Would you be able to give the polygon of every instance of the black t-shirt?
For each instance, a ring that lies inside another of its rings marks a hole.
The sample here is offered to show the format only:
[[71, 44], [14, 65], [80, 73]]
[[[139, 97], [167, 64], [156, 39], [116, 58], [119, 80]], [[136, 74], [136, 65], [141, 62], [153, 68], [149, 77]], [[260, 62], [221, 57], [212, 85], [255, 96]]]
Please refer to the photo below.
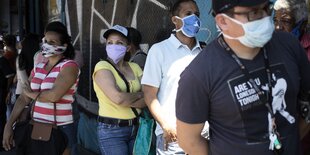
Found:
[[[211, 155], [273, 155], [273, 152], [269, 150], [268, 123], [268, 111], [265, 105], [260, 102], [257, 94], [248, 80], [243, 74], [239, 66], [227, 51], [221, 46], [216, 38], [212, 43], [207, 46], [192, 62], [181, 75], [176, 102], [176, 116], [180, 120], [191, 124], [209, 122], [210, 128], [210, 137], [209, 148]], [[275, 110], [277, 128], [281, 136], [281, 140], [284, 150], [284, 155], [299, 155], [299, 144], [296, 101], [298, 92], [300, 87], [305, 90], [310, 90], [310, 65], [303, 49], [295, 38], [291, 35], [287, 33], [275, 33], [272, 39], [265, 47], [269, 58], [273, 81], [273, 99], [272, 103]], [[249, 71], [251, 76], [259, 87], [266, 89], [267, 79], [263, 54], [262, 49], [253, 60], [249, 60], [241, 59], [242, 63], [246, 66]]]

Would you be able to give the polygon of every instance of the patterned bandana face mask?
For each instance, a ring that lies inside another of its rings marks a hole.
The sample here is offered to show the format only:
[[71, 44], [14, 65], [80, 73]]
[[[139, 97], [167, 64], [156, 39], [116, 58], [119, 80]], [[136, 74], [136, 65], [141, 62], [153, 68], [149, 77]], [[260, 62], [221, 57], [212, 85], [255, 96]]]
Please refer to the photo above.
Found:
[[41, 47], [42, 48], [42, 52], [41, 50], [43, 56], [47, 58], [52, 56], [54, 55], [58, 55], [64, 53], [66, 49], [66, 47], [64, 46], [51, 45], [47, 43], [43, 43]]

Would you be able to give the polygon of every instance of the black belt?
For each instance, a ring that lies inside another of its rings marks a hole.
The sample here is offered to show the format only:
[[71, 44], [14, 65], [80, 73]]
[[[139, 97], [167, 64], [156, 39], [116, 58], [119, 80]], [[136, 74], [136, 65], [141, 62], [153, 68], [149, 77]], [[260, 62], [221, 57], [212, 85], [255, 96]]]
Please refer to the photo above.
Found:
[[117, 119], [104, 117], [99, 116], [98, 119], [98, 121], [104, 123], [113, 125], [117, 125], [121, 127], [128, 126], [138, 125], [139, 121], [138, 118], [136, 118], [128, 120]]

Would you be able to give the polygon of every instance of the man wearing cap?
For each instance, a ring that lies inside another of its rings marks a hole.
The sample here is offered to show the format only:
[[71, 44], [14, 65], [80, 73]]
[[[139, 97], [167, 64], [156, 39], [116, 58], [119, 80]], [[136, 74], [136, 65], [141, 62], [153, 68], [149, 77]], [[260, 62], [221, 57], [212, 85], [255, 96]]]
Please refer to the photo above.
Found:
[[149, 51], [144, 70], [142, 81], [145, 98], [145, 101], [153, 116], [157, 122], [155, 133], [157, 137], [156, 150], [158, 155], [173, 154], [185, 154], [179, 146], [177, 142], [176, 127], [175, 104], [175, 100], [180, 74], [185, 68], [198, 54], [201, 50], [199, 43], [195, 37], [200, 27], [199, 12], [196, 2], [193, 0], [178, 0], [171, 9], [171, 20], [175, 27], [175, 34], [171, 34], [170, 38], [167, 39], [152, 46]]
[[[304, 104], [309, 104], [310, 80], [310, 65], [303, 49], [296, 38], [284, 32], [275, 32], [271, 17], [272, 5], [268, 0], [213, 0], [213, 9], [216, 23], [222, 34], [206, 47], [189, 65], [181, 75], [176, 102], [177, 132], [179, 144], [187, 154], [204, 155], [208, 154], [217, 155], [272, 155], [276, 154], [287, 155], [299, 155], [299, 123], [306, 123], [299, 116], [297, 101], [299, 98]], [[200, 134], [206, 120], [210, 124], [210, 140], [207, 142]]]

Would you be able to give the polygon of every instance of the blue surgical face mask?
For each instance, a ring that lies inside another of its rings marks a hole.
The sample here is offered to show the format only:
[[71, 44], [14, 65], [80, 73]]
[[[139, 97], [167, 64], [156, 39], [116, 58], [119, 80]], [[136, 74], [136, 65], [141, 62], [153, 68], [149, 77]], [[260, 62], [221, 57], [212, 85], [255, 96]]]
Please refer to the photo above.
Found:
[[183, 34], [188, 37], [195, 37], [198, 32], [200, 28], [200, 23], [201, 23], [199, 18], [194, 14], [192, 14], [192, 15], [184, 17], [185, 18], [181, 18], [177, 16], [175, 16], [175, 17], [181, 20], [182, 20], [183, 24], [181, 28], [177, 30], [174, 30], [177, 32], [182, 31]]
[[244, 31], [244, 35], [239, 37], [232, 37], [228, 35], [223, 33], [223, 36], [226, 38], [230, 39], [234, 39], [238, 40], [244, 45], [251, 48], [263, 47], [271, 38], [275, 28], [271, 18], [270, 16], [265, 17], [261, 19], [253, 21], [246, 23], [242, 23], [239, 21], [230, 17], [225, 14], [221, 14], [224, 16], [228, 18], [234, 22], [242, 26], [242, 27]]

